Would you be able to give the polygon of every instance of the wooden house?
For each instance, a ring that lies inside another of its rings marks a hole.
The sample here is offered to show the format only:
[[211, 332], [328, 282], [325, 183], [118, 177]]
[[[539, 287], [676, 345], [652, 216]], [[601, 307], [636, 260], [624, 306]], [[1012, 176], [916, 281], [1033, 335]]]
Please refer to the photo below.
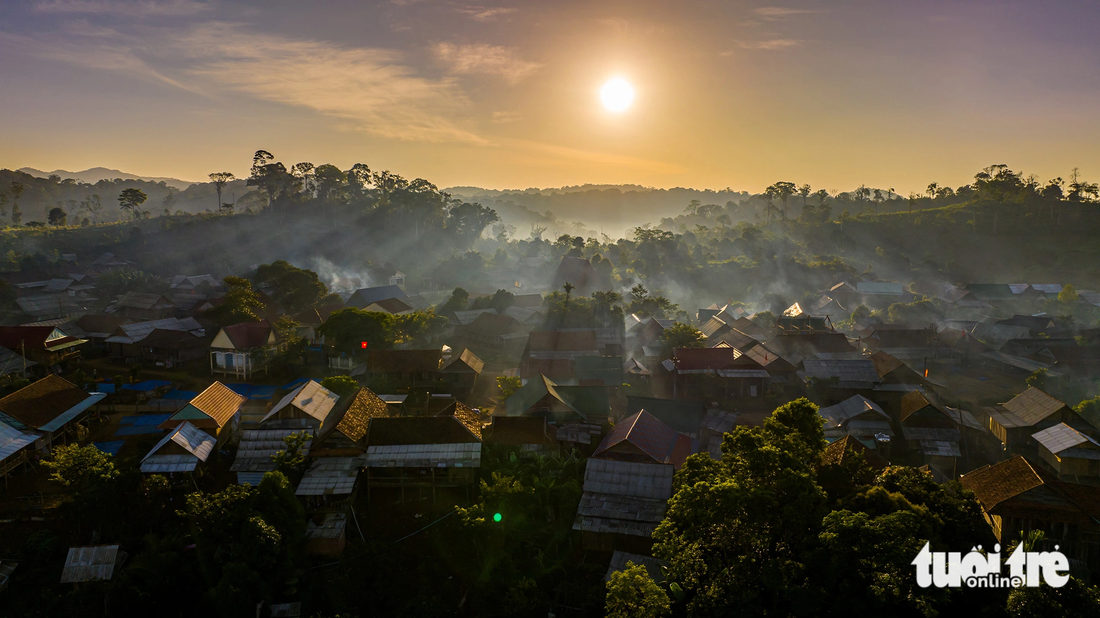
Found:
[[442, 355], [441, 349], [417, 349], [415, 350], [370, 350], [366, 370], [367, 375], [373, 380], [380, 380], [398, 387], [421, 388], [438, 388], [443, 386], [440, 370]]
[[930, 401], [919, 391], [912, 391], [901, 399], [897, 421], [909, 449], [917, 451], [924, 456], [925, 462], [942, 470], [954, 470], [956, 459], [962, 455], [959, 444], [961, 437], [957, 422], [944, 410]]
[[406, 293], [399, 285], [387, 285], [356, 290], [349, 298], [344, 306], [364, 309], [376, 303], [390, 299], [403, 299], [407, 297]]
[[998, 406], [984, 409], [990, 431], [999, 439], [1006, 450], [1028, 449], [1032, 444], [1031, 436], [1039, 431], [1060, 423], [1066, 423], [1072, 426], [1081, 424], [1077, 416], [1067, 404], [1034, 387], [1029, 388], [1009, 401]]
[[482, 432], [483, 441], [486, 446], [498, 446], [509, 449], [523, 459], [538, 456], [556, 456], [560, 452], [554, 429], [547, 424], [545, 417], [523, 417], [493, 416], [489, 425]]
[[195, 397], [186, 405], [159, 426], [163, 429], [173, 430], [184, 420], [216, 438], [218, 449], [236, 435], [239, 426], [240, 408], [246, 399], [220, 382], [215, 382]]
[[880, 472], [889, 466], [889, 461], [876, 451], [871, 449], [862, 441], [850, 435], [845, 436], [830, 443], [823, 452], [821, 459], [823, 466], [838, 465], [850, 463], [855, 456], [862, 457], [864, 462], [875, 472]]
[[365, 453], [367, 448], [366, 437], [370, 421], [375, 418], [388, 418], [394, 415], [386, 403], [369, 389], [361, 388], [351, 397], [342, 397], [330, 417], [330, 421], [323, 426], [312, 442], [311, 457], [356, 457]]
[[698, 450], [698, 441], [677, 432], [644, 410], [619, 421], [603, 439], [591, 457], [618, 461], [672, 465], [675, 469], [679, 469], [687, 457]]
[[403, 501], [406, 488], [430, 489], [434, 499], [437, 488], [463, 488], [467, 490], [476, 483], [476, 469], [480, 467], [481, 455], [481, 438], [463, 421], [462, 414], [428, 417], [374, 418], [370, 420], [367, 437], [367, 450], [364, 461], [367, 472], [368, 491], [380, 488], [400, 488]]
[[238, 324], [225, 327], [219, 330], [209, 347], [211, 372], [229, 375], [246, 380], [258, 372], [267, 373], [267, 367], [270, 357], [277, 353], [282, 344], [276, 331], [268, 321], [259, 321]]
[[[861, 395], [856, 395], [837, 404], [820, 408], [819, 413], [824, 420], [825, 439], [834, 442], [849, 437], [856, 439], [868, 447], [878, 450], [881, 441], [884, 445], [895, 436], [890, 417], [878, 404]], [[884, 435], [888, 440], [879, 440]]]
[[1044, 545], [1035, 551], [1051, 549], [1056, 544], [1069, 559], [1083, 561], [1090, 572], [1100, 572], [1100, 505], [1096, 487], [1061, 481], [1053, 474], [1032, 463], [1021, 456], [977, 469], [959, 478], [962, 486], [973, 493], [998, 542], [1005, 546], [1011, 541], [1023, 538], [1033, 529], [1045, 532]]
[[22, 432], [35, 431], [43, 437], [36, 441], [38, 450], [48, 452], [53, 445], [77, 440], [86, 436], [87, 428], [83, 423], [89, 413], [89, 409], [105, 397], [106, 393], [87, 393], [63, 378], [54, 374], [50, 375], [0, 399], [0, 421]]
[[49, 367], [53, 367], [65, 361], [79, 358], [82, 347], [88, 340], [70, 336], [55, 326], [0, 326], [0, 347], [4, 347], [19, 353], [28, 359]]
[[1094, 485], [1100, 484], [1100, 442], [1064, 423], [1059, 423], [1036, 433], [1032, 437], [1038, 444], [1039, 457], [1063, 480]]
[[318, 382], [311, 380], [293, 390], [272, 406], [265, 417], [261, 421], [261, 427], [277, 421], [303, 421], [313, 434], [325, 428], [330, 415], [337, 403], [339, 396], [325, 388]]
[[448, 389], [459, 399], [466, 399], [477, 384], [477, 380], [484, 368], [484, 361], [468, 349], [464, 349], [459, 353], [454, 355], [445, 353], [441, 361], [440, 373], [441, 378]]

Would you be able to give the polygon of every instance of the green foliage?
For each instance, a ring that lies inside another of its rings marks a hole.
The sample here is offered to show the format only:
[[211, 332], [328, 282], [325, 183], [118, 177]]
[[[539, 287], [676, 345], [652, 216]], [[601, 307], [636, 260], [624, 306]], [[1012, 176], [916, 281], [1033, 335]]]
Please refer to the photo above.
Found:
[[51, 470], [50, 479], [66, 487], [71, 487], [79, 493], [86, 493], [102, 486], [118, 477], [119, 473], [114, 464], [112, 456], [91, 445], [81, 446], [75, 443], [59, 446], [54, 449], [51, 457], [42, 463]]
[[393, 335], [395, 343], [404, 343], [427, 342], [443, 334], [449, 323], [448, 319], [441, 315], [437, 315], [432, 309], [425, 311], [417, 311], [405, 314], [395, 315], [393, 323]]
[[650, 317], [661, 319], [667, 319], [675, 315], [679, 309], [678, 306], [663, 296], [653, 296], [645, 286], [640, 283], [631, 288], [629, 302], [626, 311], [641, 318]]
[[323, 387], [342, 397], [350, 396], [357, 392], [359, 388], [358, 382], [353, 378], [347, 375], [337, 375], [324, 378], [320, 383]]
[[221, 304], [208, 311], [206, 315], [220, 326], [227, 326], [240, 323], [258, 321], [259, 317], [258, 312], [263, 306], [259, 294], [253, 290], [252, 283], [245, 278], [234, 276], [226, 276], [224, 281], [228, 288]]
[[135, 188], [126, 188], [119, 194], [118, 199], [120, 210], [128, 212], [132, 219], [136, 220], [144, 217], [149, 214], [145, 211], [141, 210], [141, 205], [146, 201], [148, 197], [142, 190]]
[[298, 268], [283, 260], [278, 260], [270, 264], [258, 266], [254, 280], [257, 285], [266, 284], [273, 286], [272, 297], [284, 307], [289, 313], [294, 314], [314, 306], [328, 295], [328, 290], [324, 283], [320, 281], [317, 274], [309, 270]]
[[1072, 284], [1066, 284], [1057, 297], [1059, 302], [1066, 305], [1077, 304], [1080, 300], [1080, 295]]
[[452, 294], [445, 303], [437, 307], [437, 313], [443, 315], [447, 315], [456, 311], [462, 311], [468, 309], [469, 299], [469, 293], [464, 289], [459, 287], [454, 289]]
[[891, 322], [906, 322], [920, 325], [932, 323], [941, 317], [943, 313], [936, 305], [934, 301], [928, 298], [924, 298], [908, 303], [893, 303], [886, 310], [887, 319]]
[[689, 324], [677, 322], [667, 328], [663, 331], [660, 337], [665, 349], [671, 352], [677, 349], [686, 348], [701, 348], [705, 347], [705, 337], [700, 330]]
[[369, 312], [352, 307], [348, 307], [332, 313], [329, 318], [317, 331], [333, 343], [334, 348], [341, 351], [350, 352], [361, 349], [361, 342], [366, 341], [371, 349], [391, 349], [395, 343], [397, 322], [395, 316], [380, 312]]
[[668, 594], [650, 577], [644, 566], [628, 561], [625, 569], [612, 574], [607, 583], [606, 609], [605, 614], [608, 618], [656, 618], [667, 615], [671, 612]]
[[304, 470], [307, 462], [305, 454], [306, 445], [312, 438], [311, 434], [305, 431], [289, 434], [283, 438], [285, 448], [276, 452], [272, 457], [276, 470], [291, 478], [297, 478]]
[[47, 222], [51, 225], [58, 227], [66, 226], [67, 222], [67, 215], [63, 208], [55, 207], [50, 210], [47, 216]]
[[1100, 588], [1089, 585], [1077, 578], [1071, 576], [1069, 581], [1061, 588], [1054, 588], [1044, 584], [1036, 588], [1022, 587], [1014, 589], [1009, 593], [1006, 608], [1009, 618], [1047, 618], [1076, 617], [1083, 618], [1095, 615], [1097, 609], [1100, 605]]
[[522, 385], [522, 380], [517, 376], [498, 376], [496, 379], [498, 387], [501, 392], [501, 401], [505, 401], [513, 395]]
[[1031, 373], [1025, 380], [1027, 386], [1036, 388], [1042, 390], [1046, 387], [1048, 372], [1047, 368], [1040, 368]]

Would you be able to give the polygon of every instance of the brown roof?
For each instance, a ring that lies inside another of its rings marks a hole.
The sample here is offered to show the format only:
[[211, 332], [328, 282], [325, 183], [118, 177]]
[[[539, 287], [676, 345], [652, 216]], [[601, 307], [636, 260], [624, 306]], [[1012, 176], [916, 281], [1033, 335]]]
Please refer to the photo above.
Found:
[[883, 377], [898, 368], [904, 366], [904, 363], [894, 356], [880, 350], [870, 355], [872, 361], [879, 376]]
[[422, 372], [429, 373], [438, 371], [442, 352], [438, 349], [430, 349], [426, 350], [370, 350], [368, 368], [372, 373], [417, 373]]
[[121, 324], [127, 323], [132, 321], [120, 315], [98, 314], [88, 314], [83, 316], [74, 323], [87, 334], [109, 334], [115, 332]]
[[376, 301], [369, 306], [377, 305], [378, 307], [391, 314], [396, 314], [412, 310], [412, 306], [400, 299], [396, 298], [389, 298]]
[[350, 400], [350, 404], [337, 425], [336, 429], [353, 441], [360, 441], [367, 433], [371, 419], [382, 418], [387, 418], [391, 416], [389, 409], [385, 402], [367, 388], [360, 388]]
[[370, 446], [440, 444], [452, 444], [480, 442], [480, 438], [472, 432], [456, 418], [452, 416], [437, 416], [433, 417], [402, 417], [376, 418], [371, 420], [366, 443]]
[[54, 374], [50, 375], [0, 399], [0, 411], [35, 429], [46, 425], [55, 418], [88, 398], [88, 394], [63, 378]]
[[530, 333], [528, 344], [528, 351], [583, 351], [598, 350], [598, 344], [596, 329], [583, 329], [581, 330], [559, 331], [534, 331]]
[[437, 416], [450, 416], [457, 419], [472, 433], [480, 439], [482, 438], [482, 426], [480, 413], [461, 402], [456, 401], [442, 410]]
[[840, 465], [846, 463], [855, 455], [862, 455], [866, 463], [876, 470], [881, 470], [889, 466], [889, 462], [879, 454], [869, 448], [857, 439], [849, 435], [840, 438], [827, 446], [822, 455], [822, 465]]
[[192, 400], [190, 404], [214, 420], [218, 427], [225, 426], [245, 401], [244, 397], [236, 393], [220, 382], [216, 381]]
[[1001, 406], [1029, 425], [1033, 425], [1064, 408], [1068, 406], [1065, 403], [1034, 387], [1030, 387], [1026, 390]]
[[900, 409], [899, 420], [903, 422], [914, 413], [932, 404], [925, 398], [923, 394], [918, 391], [914, 390], [902, 397], [900, 404]]
[[463, 332], [468, 335], [489, 337], [517, 332], [523, 329], [523, 326], [512, 316], [483, 312], [471, 322], [462, 328]]
[[223, 330], [237, 350], [244, 350], [266, 346], [272, 330], [271, 324], [264, 321], [242, 323], [224, 327]]
[[490, 425], [483, 434], [484, 441], [488, 444], [520, 445], [527, 444], [552, 444], [556, 441], [547, 431], [546, 417], [534, 417], [518, 416], [514, 417], [500, 416], [494, 416]]
[[1021, 455], [1005, 461], [983, 467], [962, 476], [960, 481], [964, 488], [973, 492], [981, 505], [988, 512], [1001, 503], [1041, 485], [1050, 483], [1053, 479], [1046, 473], [1034, 466]]
[[463, 351], [451, 359], [447, 364], [442, 367], [443, 373], [454, 373], [467, 371], [462, 366], [468, 367], [474, 373], [480, 374], [485, 365], [484, 361], [477, 356], [468, 349], [463, 349]]

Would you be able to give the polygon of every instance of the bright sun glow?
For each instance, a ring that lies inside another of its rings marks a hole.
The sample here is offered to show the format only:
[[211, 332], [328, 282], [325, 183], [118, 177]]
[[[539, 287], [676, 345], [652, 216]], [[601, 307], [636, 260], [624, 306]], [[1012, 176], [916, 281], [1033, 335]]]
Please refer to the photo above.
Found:
[[600, 95], [601, 101], [605, 108], [613, 112], [621, 112], [629, 108], [633, 101], [635, 94], [633, 87], [625, 80], [621, 78], [613, 78], [604, 84], [600, 91]]

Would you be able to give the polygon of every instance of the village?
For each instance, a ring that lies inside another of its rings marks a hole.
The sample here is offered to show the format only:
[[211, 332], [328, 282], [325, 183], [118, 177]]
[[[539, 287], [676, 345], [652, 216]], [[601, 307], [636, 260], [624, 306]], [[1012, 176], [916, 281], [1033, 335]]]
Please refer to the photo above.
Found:
[[[290, 299], [290, 277], [179, 275], [166, 282], [167, 294], [129, 292], [103, 299], [96, 283], [139, 268], [121, 257], [106, 253], [85, 264], [72, 255], [53, 270], [6, 273], [24, 322], [0, 328], [6, 395], [0, 398], [0, 472], [4, 480], [0, 539], [55, 528], [73, 489], [51, 479], [49, 461], [68, 449], [89, 448], [158, 482], [175, 501], [198, 489], [212, 494], [233, 486], [261, 487], [266, 474], [283, 471], [306, 518], [302, 565], [339, 564], [351, 545], [424, 533], [425, 525], [472, 507], [501, 510], [479, 514], [482, 522], [508, 523], [509, 509], [486, 499], [501, 462], [559, 462], [558, 470], [574, 469], [581, 494], [569, 513], [547, 505], [547, 521], [565, 520], [575, 547], [605, 580], [628, 563], [643, 564], [657, 582], [663, 580], [662, 561], [652, 556], [653, 535], [674, 492], [673, 477], [693, 455], [722, 460], [724, 437], [737, 426], [760, 426], [777, 407], [804, 397], [817, 404], [827, 443], [822, 460], [839, 464], [856, 458], [878, 472], [895, 465], [917, 467], [940, 484], [957, 481], [976, 498], [991, 534], [1002, 544], [1040, 530], [1070, 558], [1075, 577], [1100, 570], [1100, 403], [1085, 398], [1100, 369], [1100, 332], [1044, 312], [1055, 303], [1100, 306], [1100, 293], [1054, 284], [907, 285], [849, 277], [822, 291], [809, 307], [795, 303], [778, 315], [726, 298], [677, 319], [625, 312], [622, 301], [602, 292], [594, 264], [582, 257], [563, 256], [550, 280], [510, 291], [446, 292], [393, 271], [384, 284], [328, 295], [292, 313], [277, 299]], [[88, 527], [73, 535], [63, 563], [31, 565], [0, 555], [1, 590], [18, 569], [47, 569], [68, 586], [110, 582], [127, 568], [127, 556], [141, 550]], [[884, 310], [931, 298], [951, 309], [939, 323], [883, 320]], [[312, 615], [293, 585], [278, 585], [262, 616]], [[376, 327], [405, 318], [404, 338]], [[578, 603], [567, 595], [554, 601], [559, 616]]]

